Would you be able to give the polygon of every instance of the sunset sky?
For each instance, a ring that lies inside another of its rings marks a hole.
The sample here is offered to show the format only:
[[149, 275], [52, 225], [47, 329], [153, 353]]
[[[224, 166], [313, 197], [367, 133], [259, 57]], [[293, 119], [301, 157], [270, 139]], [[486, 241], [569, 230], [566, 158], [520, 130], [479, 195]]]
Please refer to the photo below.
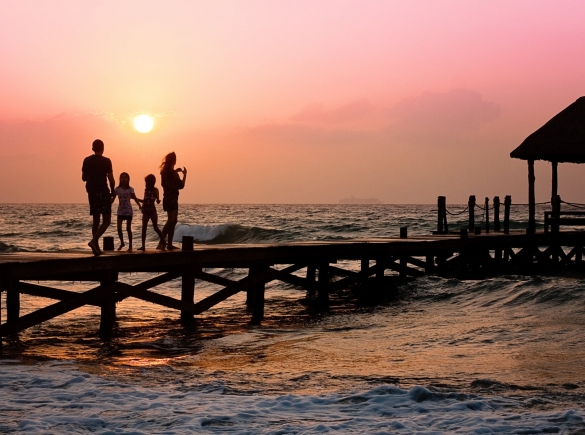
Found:
[[[175, 150], [179, 166], [187, 166], [190, 175], [180, 200], [185, 203], [334, 203], [345, 197], [377, 198], [386, 203], [434, 203], [438, 195], [447, 196], [448, 203], [463, 203], [471, 193], [479, 198], [512, 195], [515, 202], [527, 201], [527, 162], [509, 158], [510, 151], [555, 114], [585, 94], [585, 1], [498, 1], [375, 1], [371, 0], [159, 1], [1, 0], [0, 9], [0, 202], [86, 202], [80, 167], [96, 137], [105, 141], [105, 155], [112, 159], [116, 179], [121, 171], [130, 172], [132, 185], [141, 193], [147, 173], [157, 174], [162, 155]], [[566, 201], [585, 202], [585, 165], [559, 165], [559, 192]], [[537, 202], [550, 199], [550, 164], [542, 162], [536, 164]], [[150, 133], [138, 133], [132, 125], [133, 117], [146, 112], [156, 121]]]

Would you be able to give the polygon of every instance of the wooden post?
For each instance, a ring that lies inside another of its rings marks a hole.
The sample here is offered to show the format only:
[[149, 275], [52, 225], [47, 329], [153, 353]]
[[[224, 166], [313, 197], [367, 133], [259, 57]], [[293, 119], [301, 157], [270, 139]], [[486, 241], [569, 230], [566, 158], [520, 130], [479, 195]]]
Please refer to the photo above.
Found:
[[536, 205], [535, 196], [535, 183], [534, 164], [534, 160], [528, 160], [528, 178], [529, 190], [528, 194], [529, 202], [529, 221], [528, 234], [534, 234], [536, 229], [535, 218], [535, 209]]
[[102, 339], [107, 340], [111, 338], [116, 317], [116, 288], [115, 284], [118, 278], [117, 273], [118, 272], [108, 271], [100, 281], [100, 285], [104, 287], [102, 300], [101, 303], [101, 314], [99, 334]]
[[425, 273], [429, 275], [433, 273], [434, 269], [434, 255], [430, 254], [427, 254], [426, 256], [425, 267]]
[[560, 230], [559, 219], [560, 219], [561, 203], [561, 198], [559, 195], [555, 195], [552, 200], [553, 216], [553, 222], [551, 226], [551, 232], [554, 234], [558, 234]]
[[317, 296], [318, 302], [321, 307], [328, 307], [329, 303], [329, 294], [328, 290], [329, 278], [329, 270], [328, 272], [329, 265], [328, 263], [324, 263], [319, 266], [318, 281], [318, 292]]
[[18, 287], [19, 280], [10, 280], [6, 295], [7, 323], [11, 323], [16, 321], [19, 319], [20, 309], [20, 293]]
[[384, 261], [383, 259], [377, 259], [376, 262], [376, 279], [378, 280], [382, 280], [384, 277], [385, 270]]
[[551, 203], [558, 194], [558, 162], [554, 161], [552, 163], [551, 161], [552, 171], [552, 188], [551, 199]]
[[[189, 264], [183, 268], [181, 278], [182, 276], [181, 289], [181, 301], [185, 304], [194, 304], [195, 281], [193, 265]], [[192, 325], [194, 320], [192, 312], [184, 311], [182, 310], [180, 315], [182, 326], [187, 326]], [[183, 246], [185, 243], [185, 235], [183, 238]]]
[[362, 275], [362, 282], [364, 282], [369, 278], [366, 275], [369, 268], [369, 259], [361, 259], [360, 266], [360, 271]]
[[485, 217], [486, 233], [489, 233], [489, 199], [487, 196], [485, 199]]
[[406, 278], [407, 276], [407, 257], [401, 257], [399, 261], [400, 265], [399, 272], [399, 277]]
[[470, 232], [474, 232], [475, 226], [474, 217], [474, 213], [476, 201], [475, 195], [471, 195], [469, 198], [468, 202], [469, 216], [469, 223], [468, 227]]
[[448, 234], [448, 229], [446, 213], [446, 197], [442, 196], [439, 196], [437, 205], [438, 209], [437, 228], [437, 234]]
[[309, 285], [308, 292], [310, 294], [314, 294], [314, 290], [315, 286], [314, 285], [316, 281], [316, 268], [314, 265], [310, 265], [307, 267], [307, 271], [306, 278], [308, 282], [308, 287]]
[[[265, 283], [261, 282], [253, 286], [253, 296], [252, 319], [252, 323], [258, 324], [262, 321], [264, 317], [265, 297]], [[259, 265], [254, 267], [250, 268], [250, 275], [261, 273], [269, 266], [263, 265]]]
[[512, 202], [511, 196], [507, 195], [506, 197], [505, 195], [504, 206], [505, 207], [504, 214], [504, 232], [505, 234], [509, 234], [510, 215], [510, 211]]
[[193, 251], [194, 245], [194, 237], [190, 236], [183, 236], [182, 239], [182, 248], [180, 248], [184, 251], [186, 250], [190, 251]]
[[494, 206], [494, 231], [500, 231], [500, 200], [499, 196], [495, 196], [493, 200]]

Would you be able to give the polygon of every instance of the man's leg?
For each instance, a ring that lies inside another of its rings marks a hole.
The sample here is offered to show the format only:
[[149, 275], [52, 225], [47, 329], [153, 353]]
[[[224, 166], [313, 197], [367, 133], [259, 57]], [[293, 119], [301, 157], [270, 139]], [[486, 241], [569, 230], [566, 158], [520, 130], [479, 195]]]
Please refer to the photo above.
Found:
[[93, 216], [92, 233], [92, 237], [96, 232], [99, 227], [100, 223], [100, 214], [96, 214], [94, 215]]

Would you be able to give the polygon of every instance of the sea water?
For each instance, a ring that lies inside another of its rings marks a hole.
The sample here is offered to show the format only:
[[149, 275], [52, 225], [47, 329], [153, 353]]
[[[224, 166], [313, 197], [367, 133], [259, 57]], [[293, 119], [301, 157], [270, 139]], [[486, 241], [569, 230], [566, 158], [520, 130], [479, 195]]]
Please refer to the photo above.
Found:
[[[326, 433], [408, 434], [471, 433], [585, 433], [585, 279], [580, 275], [563, 274], [552, 276], [507, 275], [483, 280], [457, 280], [430, 276], [402, 282], [388, 281], [392, 297], [366, 301], [348, 288], [332, 295], [329, 312], [318, 311], [307, 299], [304, 290], [278, 282], [267, 284], [264, 322], [252, 326], [243, 295], [236, 295], [198, 317], [195, 328], [183, 329], [175, 311], [130, 298], [117, 305], [118, 321], [112, 342], [98, 340], [99, 307], [84, 307], [22, 332], [18, 340], [4, 341], [4, 354], [0, 361], [0, 433], [184, 433], [285, 434]], [[181, 205], [176, 240], [183, 235], [193, 235], [197, 243], [271, 243], [312, 240], [336, 240], [398, 236], [400, 226], [407, 226], [410, 234], [426, 235], [436, 228], [436, 211], [433, 205]], [[5, 205], [0, 205], [0, 252], [86, 250], [91, 223], [86, 205]], [[22, 315], [50, 303], [47, 299], [22, 296]], [[527, 209], [513, 208], [512, 228], [526, 228]], [[208, 296], [220, 287], [196, 280], [196, 300]], [[178, 279], [155, 289], [174, 298], [181, 293]], [[94, 287], [95, 283], [58, 282], [55, 287], [78, 291]], [[245, 276], [247, 270], [229, 269], [208, 271], [234, 280]], [[451, 229], [467, 226], [467, 213], [448, 217]], [[123, 282], [138, 283], [154, 274], [121, 274]], [[140, 218], [134, 224], [134, 247], [139, 246]], [[149, 229], [147, 248], [154, 249], [157, 236]], [[359, 263], [339, 262], [340, 267], [358, 271]], [[450, 206], [451, 213], [464, 210], [463, 206]], [[114, 224], [106, 234], [116, 236]]]

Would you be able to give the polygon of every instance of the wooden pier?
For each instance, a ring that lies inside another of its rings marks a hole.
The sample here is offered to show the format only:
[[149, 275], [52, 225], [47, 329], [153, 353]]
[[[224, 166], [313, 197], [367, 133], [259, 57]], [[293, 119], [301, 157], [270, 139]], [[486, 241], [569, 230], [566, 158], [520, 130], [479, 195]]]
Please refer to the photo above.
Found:
[[[111, 253], [98, 257], [82, 252], [44, 253], [12, 253], [0, 255], [0, 290], [6, 293], [6, 321], [0, 325], [0, 337], [9, 337], [31, 327], [86, 305], [99, 306], [101, 310], [100, 335], [107, 339], [111, 334], [116, 318], [116, 304], [130, 297], [177, 310], [184, 324], [191, 324], [196, 316], [241, 291], [247, 292], [246, 306], [253, 322], [260, 322], [264, 315], [266, 283], [276, 280], [307, 290], [317, 305], [326, 309], [330, 293], [367, 280], [382, 279], [386, 274], [401, 277], [418, 277], [427, 274], [473, 278], [502, 273], [538, 273], [563, 269], [583, 271], [583, 254], [585, 247], [585, 231], [526, 234], [522, 232], [495, 232], [477, 235], [463, 231], [459, 234], [408, 237], [404, 229], [402, 238], [357, 240], [338, 242], [303, 242], [283, 244], [243, 245], [198, 245], [193, 248], [186, 242], [186, 250], [170, 252], [153, 251], [129, 253]], [[22, 294], [43, 297], [58, 301], [28, 314], [20, 316], [20, 298]], [[68, 291], [51, 287], [50, 281], [84, 281], [100, 283], [94, 288], [81, 292]], [[118, 281], [119, 274], [129, 272], [154, 272], [160, 275], [132, 286]], [[156, 286], [175, 279], [182, 279], [181, 294], [174, 298], [154, 292]], [[207, 269], [237, 268], [248, 270], [248, 275], [238, 281], [211, 274]], [[196, 279], [217, 284], [223, 287], [211, 296], [197, 300]], [[356, 261], [355, 270], [348, 270], [335, 265], [341, 261]]]

